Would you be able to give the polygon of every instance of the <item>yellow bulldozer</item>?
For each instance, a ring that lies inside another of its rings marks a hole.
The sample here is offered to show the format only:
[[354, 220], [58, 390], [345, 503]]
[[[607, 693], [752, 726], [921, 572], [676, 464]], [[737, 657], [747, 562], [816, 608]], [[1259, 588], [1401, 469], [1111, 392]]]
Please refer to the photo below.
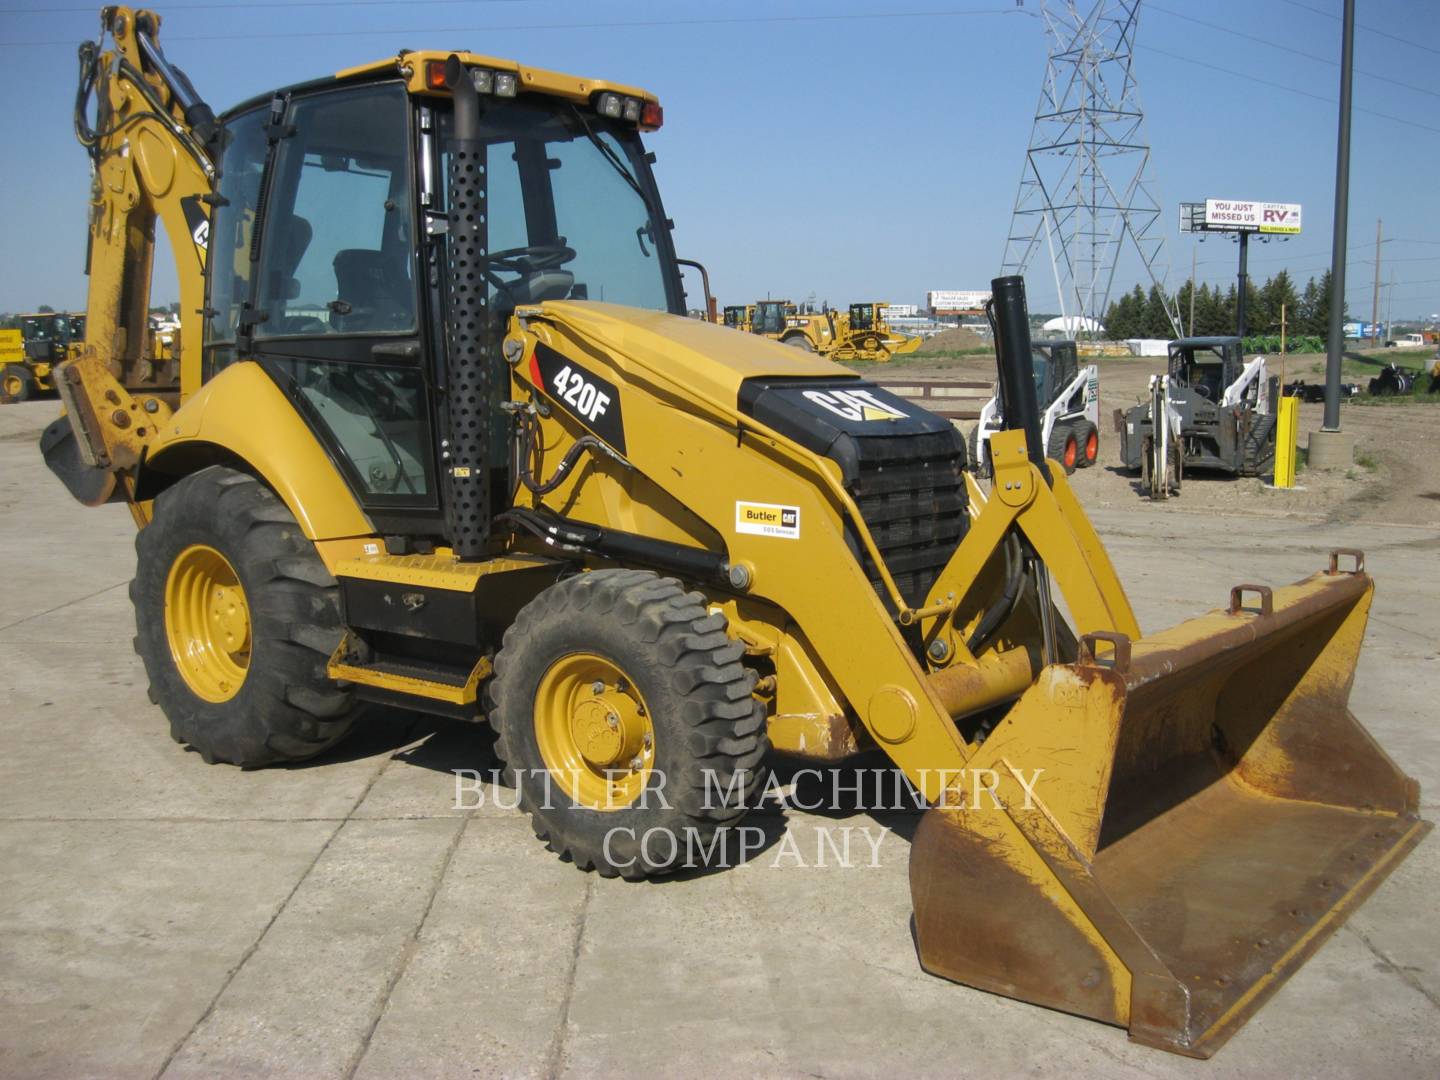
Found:
[[[80, 128], [96, 166], [85, 352], [58, 370], [65, 413], [41, 438], [49, 467], [83, 503], [124, 502], [137, 522], [136, 649], [173, 736], [209, 762], [255, 767], [312, 757], [342, 740], [367, 702], [492, 724], [508, 775], [541, 840], [580, 869], [639, 880], [702, 862], [763, 791], [771, 751], [827, 762], [879, 747], [926, 801], [911, 848], [910, 877], [919, 963], [945, 978], [1125, 1027], [1140, 1042], [1196, 1057], [1213, 1053], [1424, 836], [1417, 789], [1352, 716], [1346, 703], [1374, 589], [1359, 552], [1336, 551], [1314, 575], [1289, 586], [1235, 585], [1225, 607], [1162, 632], [1142, 633], [1112, 565], [1058, 464], [1042, 457], [1023, 281], [1001, 277], [992, 287], [1004, 429], [991, 435], [988, 494], [969, 474], [956, 428], [832, 362], [685, 317], [677, 258], [642, 138], [664, 120], [654, 94], [470, 53], [408, 52], [254, 98], [217, 118], [161, 50], [157, 15], [117, 6], [102, 17], [108, 39], [82, 49], [82, 97], [95, 96], [102, 122]], [[122, 386], [137, 286], [148, 282], [154, 216], [176, 244], [182, 322], [180, 404]]]
[[918, 350], [923, 341], [922, 337], [903, 335], [892, 329], [887, 321], [885, 310], [888, 305], [883, 302], [852, 303], [846, 312], [836, 318], [834, 345], [828, 354], [831, 359], [844, 362], [858, 361], [887, 362], [894, 356], [912, 353]]

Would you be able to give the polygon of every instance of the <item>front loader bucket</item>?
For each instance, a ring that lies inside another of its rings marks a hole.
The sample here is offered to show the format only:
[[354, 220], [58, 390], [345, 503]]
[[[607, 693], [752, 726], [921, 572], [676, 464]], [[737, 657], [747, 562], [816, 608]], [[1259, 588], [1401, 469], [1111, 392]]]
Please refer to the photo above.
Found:
[[886, 348], [893, 355], [904, 355], [918, 351], [924, 340], [921, 336], [900, 336], [896, 335], [887, 342]]
[[[917, 949], [927, 971], [979, 988], [1127, 1027], [1135, 1041], [1194, 1057], [1209, 1057], [1367, 896], [1431, 827], [1418, 817], [1418, 784], [1398, 769], [1349, 712], [1347, 702], [1373, 590], [1359, 554], [1353, 574], [1332, 569], [1286, 588], [1237, 587], [1230, 606], [1133, 643], [1112, 634], [1082, 638], [1080, 663], [1048, 667], [986, 740], [948, 791], [947, 806], [927, 810], [913, 840], [910, 869]], [[1090, 655], [1108, 637], [1103, 661]]]

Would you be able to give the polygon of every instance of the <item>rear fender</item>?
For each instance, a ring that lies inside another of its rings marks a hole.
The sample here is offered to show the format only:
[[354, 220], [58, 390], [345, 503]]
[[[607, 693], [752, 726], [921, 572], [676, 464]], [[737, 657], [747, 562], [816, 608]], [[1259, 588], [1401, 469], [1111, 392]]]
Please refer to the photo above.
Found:
[[230, 365], [191, 396], [150, 443], [137, 486], [136, 499], [148, 500], [182, 477], [214, 463], [238, 464], [257, 475], [285, 502], [307, 538], [316, 541], [371, 535], [375, 530], [327, 452], [275, 382], [253, 361]]

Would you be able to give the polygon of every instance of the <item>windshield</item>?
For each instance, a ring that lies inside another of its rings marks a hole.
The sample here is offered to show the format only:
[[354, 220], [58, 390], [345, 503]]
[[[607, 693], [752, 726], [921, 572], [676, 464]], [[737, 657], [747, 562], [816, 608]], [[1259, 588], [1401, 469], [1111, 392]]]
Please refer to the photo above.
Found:
[[[486, 175], [492, 300], [501, 308], [553, 299], [594, 300], [683, 314], [677, 270], [639, 135], [596, 116], [584, 116], [571, 106], [515, 100], [487, 102], [481, 118], [481, 135], [487, 147]], [[449, 148], [450, 113], [441, 113], [442, 147]], [[443, 188], [447, 162], [442, 160], [438, 186]]]
[[769, 302], [757, 304], [752, 323], [752, 331], [758, 334], [778, 334], [784, 329], [786, 306], [780, 302]]
[[873, 308], [869, 305], [855, 304], [850, 307], [850, 321], [852, 329], [861, 330], [868, 330], [873, 328]]

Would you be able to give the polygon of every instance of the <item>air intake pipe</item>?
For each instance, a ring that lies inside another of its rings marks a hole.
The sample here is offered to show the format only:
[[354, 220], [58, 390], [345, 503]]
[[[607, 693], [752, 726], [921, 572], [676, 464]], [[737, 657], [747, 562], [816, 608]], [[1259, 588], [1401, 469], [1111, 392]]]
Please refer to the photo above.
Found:
[[462, 561], [485, 557], [491, 526], [491, 474], [490, 445], [496, 352], [486, 276], [488, 241], [484, 145], [480, 138], [480, 101], [469, 72], [454, 53], [446, 60], [445, 79], [453, 97], [453, 134], [448, 164], [448, 217], [446, 239], [446, 365], [449, 442], [442, 462], [447, 486], [446, 523], [454, 551]]

